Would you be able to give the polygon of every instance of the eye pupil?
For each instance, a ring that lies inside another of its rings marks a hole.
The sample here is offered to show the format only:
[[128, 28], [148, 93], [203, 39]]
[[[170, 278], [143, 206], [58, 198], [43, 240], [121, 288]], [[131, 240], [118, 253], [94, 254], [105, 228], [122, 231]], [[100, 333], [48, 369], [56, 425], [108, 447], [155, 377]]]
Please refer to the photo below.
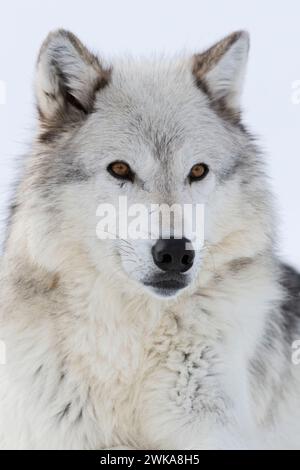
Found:
[[189, 177], [191, 182], [203, 179], [207, 174], [209, 171], [208, 165], [200, 163], [202, 164], [197, 164], [192, 167]]
[[192, 173], [194, 177], [201, 177], [204, 173], [205, 169], [204, 169], [203, 165], [196, 165], [193, 169]]
[[112, 169], [115, 173], [121, 176], [126, 175], [128, 173], [129, 169], [127, 165], [123, 163], [115, 163], [114, 165], [113, 163]]
[[125, 180], [133, 181], [134, 177], [134, 175], [130, 167], [127, 163], [119, 161], [110, 164], [107, 168], [108, 171], [113, 177]]

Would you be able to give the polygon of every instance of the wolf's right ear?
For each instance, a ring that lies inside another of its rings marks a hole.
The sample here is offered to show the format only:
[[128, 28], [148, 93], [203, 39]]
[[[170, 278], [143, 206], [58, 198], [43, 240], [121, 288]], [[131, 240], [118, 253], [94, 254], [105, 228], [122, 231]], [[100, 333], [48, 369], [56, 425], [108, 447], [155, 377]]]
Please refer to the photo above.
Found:
[[58, 30], [49, 34], [41, 48], [37, 64], [36, 91], [38, 109], [41, 121], [46, 124], [48, 123], [53, 126], [54, 123], [58, 124], [66, 121], [75, 121], [81, 118], [92, 110], [96, 92], [108, 84], [110, 74], [110, 70], [103, 69], [97, 57], [90, 52], [78, 39], [74, 34], [64, 30]]

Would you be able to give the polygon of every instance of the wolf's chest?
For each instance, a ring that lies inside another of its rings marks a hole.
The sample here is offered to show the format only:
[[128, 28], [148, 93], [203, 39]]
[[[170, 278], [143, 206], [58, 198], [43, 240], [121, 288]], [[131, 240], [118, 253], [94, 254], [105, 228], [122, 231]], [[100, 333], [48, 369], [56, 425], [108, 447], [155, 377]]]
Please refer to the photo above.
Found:
[[121, 367], [114, 369], [98, 389], [99, 396], [95, 399], [95, 407], [102, 437], [106, 446], [118, 446], [120, 442], [135, 446], [142, 443], [146, 446], [160, 445], [165, 441], [167, 446], [170, 435], [178, 433], [183, 427], [185, 422], [195, 420], [200, 411], [213, 402], [218, 406], [222, 407], [222, 397], [218, 395], [215, 376], [216, 356], [207, 343], [202, 343], [191, 334], [178, 331], [175, 325], [168, 324], [175, 330], [162, 328], [148, 341], [147, 346], [139, 350], [139, 360], [135, 362], [136, 367], [122, 371]]

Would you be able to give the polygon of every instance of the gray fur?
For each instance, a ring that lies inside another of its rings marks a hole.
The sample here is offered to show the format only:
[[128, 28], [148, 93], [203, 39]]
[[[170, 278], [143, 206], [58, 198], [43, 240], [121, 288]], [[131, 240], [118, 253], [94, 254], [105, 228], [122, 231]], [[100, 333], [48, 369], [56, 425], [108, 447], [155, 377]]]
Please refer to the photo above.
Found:
[[[172, 61], [123, 61], [107, 67], [72, 34], [60, 30], [48, 36], [38, 57], [36, 90], [39, 115], [38, 131], [15, 197], [4, 256], [1, 262], [0, 297], [0, 337], [8, 344], [9, 364], [0, 370], [0, 445], [4, 448], [47, 448], [100, 449], [113, 447], [194, 449], [269, 448], [299, 448], [299, 371], [291, 362], [292, 343], [300, 334], [300, 275], [283, 265], [276, 255], [276, 222], [262, 154], [243, 123], [239, 100], [249, 47], [248, 33], [235, 33], [201, 54]], [[185, 276], [186, 289], [167, 300], [151, 291], [148, 280], [160, 274], [151, 258], [152, 240], [98, 240], [95, 233], [97, 205], [108, 202], [116, 205], [119, 195], [126, 195], [130, 203], [204, 203], [206, 208], [205, 245], [196, 255], [195, 264]], [[126, 161], [135, 173], [134, 182], [116, 180], [106, 169], [114, 161]], [[205, 180], [190, 184], [188, 174], [196, 163], [205, 163], [210, 170]]]

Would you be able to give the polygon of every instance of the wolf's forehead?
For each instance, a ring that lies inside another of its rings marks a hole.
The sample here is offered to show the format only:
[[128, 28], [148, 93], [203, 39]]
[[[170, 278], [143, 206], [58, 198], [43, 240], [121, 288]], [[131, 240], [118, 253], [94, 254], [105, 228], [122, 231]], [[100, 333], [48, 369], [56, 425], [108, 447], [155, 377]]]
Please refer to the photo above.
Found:
[[96, 118], [104, 125], [106, 137], [111, 134], [110, 129], [113, 129], [115, 140], [121, 139], [130, 146], [143, 143], [150, 147], [154, 156], [162, 158], [182, 146], [192, 135], [200, 124], [205, 122], [209, 108], [199, 89], [195, 85], [191, 71], [177, 65], [163, 66], [156, 65], [153, 69], [148, 63], [146, 67], [139, 65], [118, 69], [113, 72], [112, 82], [102, 94], [100, 94], [97, 108], [98, 112]]
[[111, 93], [111, 98], [117, 102], [121, 108], [127, 112], [132, 112], [140, 115], [161, 122], [177, 116], [173, 113], [181, 109], [179, 106], [186, 108], [188, 105], [193, 106], [196, 90], [191, 73], [181, 69], [177, 70], [175, 66], [171, 66], [166, 69], [158, 67], [154, 70], [142, 67], [132, 67], [126, 70], [117, 70], [112, 74]]

